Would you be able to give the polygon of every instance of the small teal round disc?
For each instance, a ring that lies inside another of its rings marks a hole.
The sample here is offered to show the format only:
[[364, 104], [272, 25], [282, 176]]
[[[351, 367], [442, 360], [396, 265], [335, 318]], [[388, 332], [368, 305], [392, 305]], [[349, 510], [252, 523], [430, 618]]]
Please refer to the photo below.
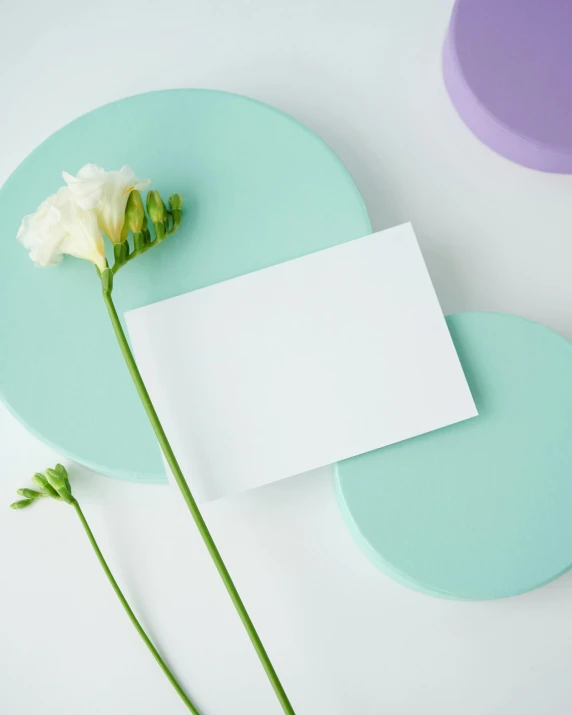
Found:
[[88, 262], [66, 257], [57, 268], [35, 268], [15, 238], [22, 218], [62, 184], [61, 171], [73, 173], [90, 161], [112, 170], [130, 164], [139, 178], [150, 178], [164, 197], [180, 191], [186, 204], [182, 229], [165, 243], [125, 267], [117, 276], [114, 293], [119, 313], [357, 238], [372, 231], [366, 210], [352, 179], [332, 151], [306, 127], [273, 108], [237, 95], [203, 90], [174, 90], [140, 95], [104, 106], [74, 121], [46, 140], [19, 166], [0, 191], [2, 226], [0, 273], [0, 397], [30, 431], [68, 457], [110, 476], [159, 482], [166, 480], [158, 447], [127, 372], [106, 315], [95, 270]]
[[557, 334], [540, 325], [518, 317], [491, 313], [466, 313], [446, 318], [480, 415], [476, 418], [336, 464], [336, 486], [342, 513], [356, 541], [376, 565], [393, 578], [414, 589], [439, 596], [463, 599], [490, 599], [516, 595], [541, 586], [567, 571], [572, 565], [572, 344]]

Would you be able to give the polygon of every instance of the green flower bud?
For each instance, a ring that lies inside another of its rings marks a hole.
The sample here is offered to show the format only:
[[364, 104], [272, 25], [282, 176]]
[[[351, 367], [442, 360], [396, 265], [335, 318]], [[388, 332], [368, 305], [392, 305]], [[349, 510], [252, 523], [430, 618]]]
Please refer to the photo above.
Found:
[[44, 475], [38, 472], [39, 473], [35, 473], [31, 480], [39, 487], [43, 489], [48, 483]]
[[129, 228], [125, 220], [121, 231], [120, 236], [119, 242], [123, 242], [127, 240], [129, 235]]
[[171, 211], [173, 221], [173, 225], [171, 231], [172, 234], [179, 228], [182, 218], [182, 210], [183, 202], [181, 194], [174, 194], [169, 197], [169, 203]]
[[71, 486], [69, 480], [67, 471], [63, 465], [59, 463], [54, 467], [55, 471], [61, 475], [64, 479], [65, 485], [67, 489], [71, 492]]
[[31, 502], [34, 500], [28, 499], [24, 499], [15, 502], [10, 505], [10, 508], [15, 509], [22, 509], [28, 506], [33, 503]]
[[45, 475], [49, 484], [57, 491], [61, 488], [65, 488], [65, 481], [63, 476], [54, 469], [45, 469]]
[[37, 498], [42, 496], [40, 492], [30, 489], [27, 488], [17, 489], [17, 493], [27, 499], [33, 500]]
[[45, 474], [47, 480], [50, 485], [57, 493], [60, 498], [68, 504], [72, 503], [73, 499], [71, 492], [71, 489], [65, 468], [61, 464], [55, 469], [46, 469]]
[[141, 195], [138, 190], [132, 190], [129, 195], [126, 207], [125, 216], [125, 225], [134, 233], [139, 233], [144, 226], [145, 216], [145, 211]]
[[40, 489], [53, 498], [59, 498], [57, 492], [50, 485], [47, 481], [45, 477], [40, 473], [36, 473], [32, 478], [32, 480]]
[[177, 210], [182, 211], [183, 205], [183, 200], [181, 194], [174, 194], [169, 197], [169, 203], [171, 211]]
[[154, 225], [163, 221], [166, 215], [166, 208], [158, 191], [153, 190], [148, 192], [146, 202], [148, 215], [151, 221]]

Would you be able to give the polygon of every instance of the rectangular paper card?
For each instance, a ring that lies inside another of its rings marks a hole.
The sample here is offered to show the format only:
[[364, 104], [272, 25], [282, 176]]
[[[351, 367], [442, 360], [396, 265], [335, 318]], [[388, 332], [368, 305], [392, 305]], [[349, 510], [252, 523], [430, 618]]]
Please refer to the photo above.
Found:
[[431, 431], [478, 414], [449, 333], [411, 225], [407, 224], [126, 313], [126, 320], [136, 359], [160, 418], [183, 471], [197, 500], [207, 501], [269, 483]]

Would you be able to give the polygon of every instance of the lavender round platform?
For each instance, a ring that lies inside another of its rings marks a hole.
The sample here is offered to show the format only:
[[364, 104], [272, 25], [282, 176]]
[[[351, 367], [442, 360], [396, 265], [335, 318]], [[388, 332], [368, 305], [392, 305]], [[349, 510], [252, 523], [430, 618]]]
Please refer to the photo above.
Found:
[[572, 173], [572, 0], [456, 0], [445, 45], [443, 69], [446, 87], [459, 114], [471, 130], [487, 145], [507, 158], [530, 168], [557, 173]]

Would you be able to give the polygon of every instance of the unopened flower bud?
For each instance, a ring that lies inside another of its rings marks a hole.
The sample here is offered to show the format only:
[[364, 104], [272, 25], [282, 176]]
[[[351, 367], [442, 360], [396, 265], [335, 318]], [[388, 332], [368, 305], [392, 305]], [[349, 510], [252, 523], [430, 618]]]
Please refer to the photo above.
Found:
[[73, 500], [66, 470], [60, 465], [55, 469], [46, 469], [45, 474], [47, 480], [50, 485], [57, 493], [60, 498], [67, 503], [70, 504]]
[[53, 488], [57, 490], [61, 487], [65, 487], [65, 484], [63, 476], [53, 469], [45, 469], [45, 475], [49, 483]]
[[177, 210], [182, 211], [183, 205], [183, 200], [181, 194], [174, 194], [169, 197], [169, 203], [171, 211]]
[[65, 485], [67, 489], [71, 492], [71, 486], [69, 480], [67, 471], [65, 468], [62, 464], [58, 463], [55, 467], [55, 471], [61, 475], [64, 479]]
[[148, 215], [153, 224], [162, 223], [166, 215], [166, 208], [158, 191], [154, 190], [148, 192], [146, 202]]
[[25, 499], [14, 502], [10, 506], [10, 508], [15, 509], [22, 509], [32, 504], [32, 500], [30, 499]]
[[144, 226], [145, 216], [145, 211], [141, 195], [138, 190], [132, 190], [129, 195], [125, 212], [125, 226], [134, 233], [139, 233]]
[[33, 500], [41, 496], [40, 492], [30, 489], [27, 488], [17, 489], [17, 493], [27, 499]]
[[169, 197], [169, 204], [173, 221], [173, 225], [171, 231], [171, 233], [175, 232], [179, 227], [182, 219], [182, 212], [183, 200], [181, 194], [174, 194]]
[[40, 473], [36, 473], [32, 478], [32, 480], [35, 484], [38, 487], [52, 498], [58, 498], [57, 492], [51, 486], [48, 482], [46, 478]]
[[129, 228], [126, 221], [125, 220], [121, 231], [119, 242], [123, 242], [127, 241], [129, 234]]
[[39, 473], [35, 473], [31, 480], [39, 487], [43, 490], [48, 483], [44, 475], [38, 472]]

